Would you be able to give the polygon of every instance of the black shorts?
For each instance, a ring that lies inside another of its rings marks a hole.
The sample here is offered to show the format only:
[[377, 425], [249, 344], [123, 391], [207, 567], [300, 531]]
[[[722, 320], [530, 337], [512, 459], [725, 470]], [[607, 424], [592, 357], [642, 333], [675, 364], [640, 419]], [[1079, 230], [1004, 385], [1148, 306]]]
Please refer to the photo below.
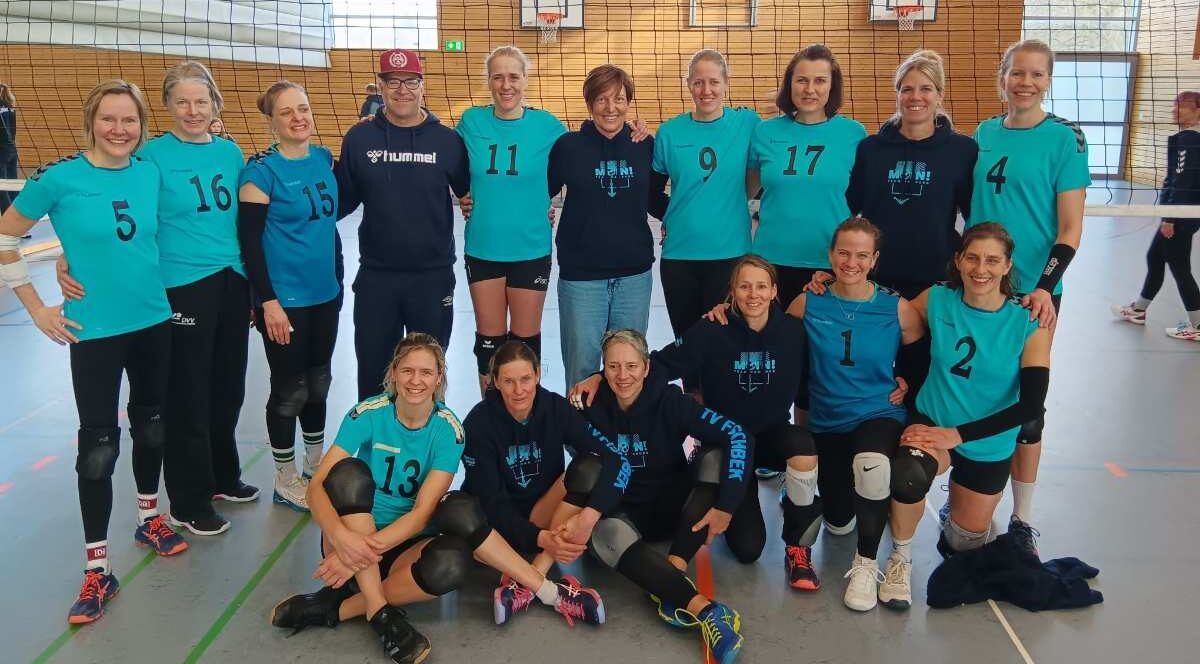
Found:
[[1008, 483], [1012, 462], [1011, 456], [1000, 461], [977, 461], [969, 459], [957, 451], [952, 449], [950, 453], [952, 468], [950, 475], [950, 480], [959, 485], [976, 492], [987, 495], [995, 495], [1001, 493]]
[[685, 505], [694, 485], [692, 468], [688, 470], [674, 473], [668, 482], [664, 484], [652, 500], [635, 503], [620, 503], [609, 516], [620, 516], [632, 524], [645, 541], [652, 542], [669, 540], [675, 536]]
[[551, 255], [524, 261], [492, 261], [476, 258], [468, 255], [464, 257], [465, 268], [469, 285], [480, 281], [505, 278], [507, 288], [516, 288], [544, 292], [548, 290], [551, 267]]
[[776, 264], [775, 266], [778, 276], [778, 297], [782, 307], [786, 310], [794, 299], [801, 293], [805, 285], [809, 283], [816, 272], [820, 270], [830, 272], [830, 268], [812, 268], [785, 266]]

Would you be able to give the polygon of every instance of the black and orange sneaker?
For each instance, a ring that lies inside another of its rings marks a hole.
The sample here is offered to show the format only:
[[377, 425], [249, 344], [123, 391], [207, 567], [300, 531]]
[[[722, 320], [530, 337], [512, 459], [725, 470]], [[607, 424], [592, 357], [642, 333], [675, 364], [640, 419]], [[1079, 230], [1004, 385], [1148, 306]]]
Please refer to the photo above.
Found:
[[807, 591], [815, 591], [820, 589], [820, 582], [811, 563], [811, 548], [807, 546], [786, 546], [785, 565], [790, 586], [797, 589]]
[[105, 572], [98, 567], [84, 571], [84, 580], [77, 599], [70, 609], [68, 616], [68, 623], [77, 625], [90, 623], [102, 617], [105, 605], [116, 595], [119, 589], [119, 583], [114, 574]]
[[151, 548], [160, 556], [170, 556], [178, 554], [189, 548], [187, 542], [167, 524], [162, 515], [156, 515], [142, 523], [135, 531], [134, 537], [137, 544]]

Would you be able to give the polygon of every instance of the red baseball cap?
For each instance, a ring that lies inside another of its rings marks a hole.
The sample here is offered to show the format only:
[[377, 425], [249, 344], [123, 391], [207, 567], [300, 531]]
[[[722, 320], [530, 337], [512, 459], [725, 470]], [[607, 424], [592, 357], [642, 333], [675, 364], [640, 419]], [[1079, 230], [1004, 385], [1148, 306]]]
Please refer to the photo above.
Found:
[[392, 49], [383, 52], [380, 57], [378, 73], [382, 75], [392, 73], [406, 73], [415, 74], [423, 77], [422, 67], [419, 55], [414, 51], [406, 49]]

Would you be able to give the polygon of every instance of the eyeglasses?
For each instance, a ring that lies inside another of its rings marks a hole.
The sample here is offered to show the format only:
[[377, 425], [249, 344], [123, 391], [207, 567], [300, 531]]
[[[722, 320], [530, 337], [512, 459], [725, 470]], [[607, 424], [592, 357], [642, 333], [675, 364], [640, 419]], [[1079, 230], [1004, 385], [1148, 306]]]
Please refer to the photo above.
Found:
[[406, 79], [392, 78], [384, 79], [384, 86], [391, 90], [399, 90], [402, 86], [411, 91], [416, 91], [424, 79], [417, 77], [415, 78], [404, 78]]

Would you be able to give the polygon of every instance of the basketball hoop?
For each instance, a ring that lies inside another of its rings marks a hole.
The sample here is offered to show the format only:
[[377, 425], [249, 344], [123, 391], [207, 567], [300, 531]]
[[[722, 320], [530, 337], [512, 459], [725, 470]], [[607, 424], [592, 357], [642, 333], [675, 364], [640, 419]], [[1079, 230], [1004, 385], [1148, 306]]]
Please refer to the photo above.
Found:
[[536, 24], [539, 30], [541, 43], [548, 44], [556, 42], [560, 22], [562, 15], [560, 12], [538, 12], [536, 15]]
[[915, 30], [915, 26], [917, 14], [924, 8], [921, 4], [915, 5], [896, 5], [894, 9], [897, 19], [898, 30], [903, 31], [911, 31]]

